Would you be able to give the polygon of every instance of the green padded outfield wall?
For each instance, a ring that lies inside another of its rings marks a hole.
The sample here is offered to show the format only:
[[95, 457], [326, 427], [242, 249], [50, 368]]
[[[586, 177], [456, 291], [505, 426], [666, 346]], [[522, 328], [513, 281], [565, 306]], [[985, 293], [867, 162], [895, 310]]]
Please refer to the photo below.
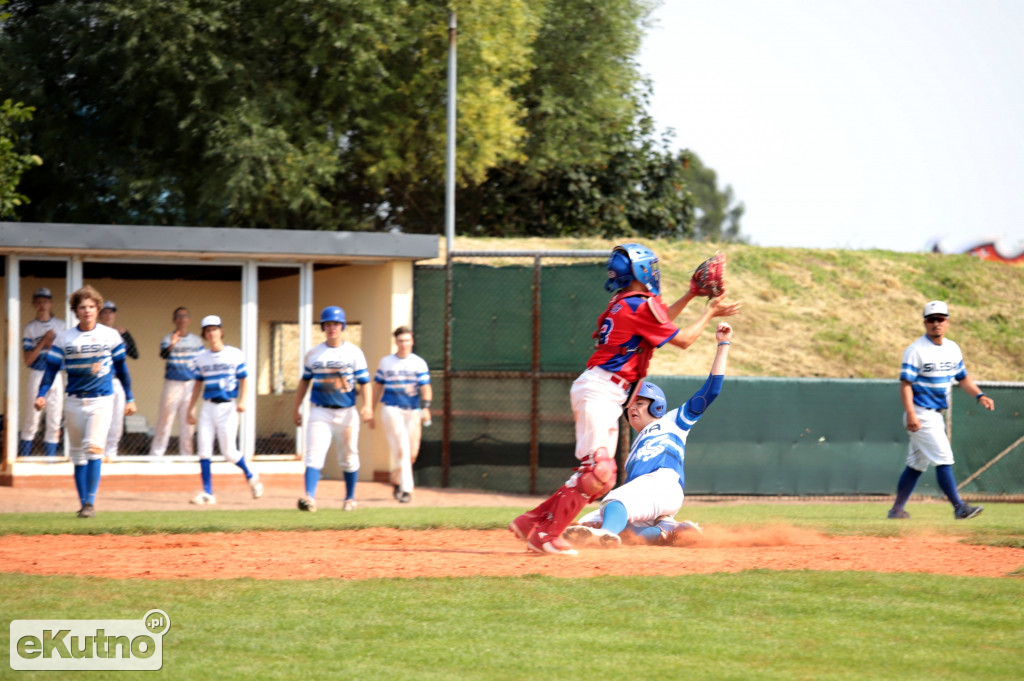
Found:
[[[686, 449], [687, 494], [760, 495], [825, 495], [892, 494], [906, 458], [907, 438], [901, 418], [896, 359], [892, 380], [727, 377], [722, 394], [692, 432]], [[528, 493], [530, 476], [530, 380], [487, 378], [452, 379], [452, 434], [449, 486]], [[453, 367], [456, 371], [529, 371], [532, 351], [532, 267], [493, 267], [459, 264], [454, 268]], [[580, 278], [591, 278], [593, 265], [543, 268], [540, 342], [542, 371], [581, 372], [592, 346], [591, 330], [608, 297], [597, 283], [580, 296]], [[953, 391], [952, 425], [956, 480], [964, 480], [1024, 434], [1024, 387], [980, 384], [998, 403], [995, 413], [982, 410], [958, 388]], [[435, 422], [425, 433], [415, 470], [419, 484], [435, 486], [441, 484], [441, 425], [445, 270], [438, 268], [417, 268], [415, 299], [416, 351], [430, 363], [435, 390]], [[568, 379], [554, 378], [540, 382], [539, 462], [535, 477], [538, 493], [550, 493], [562, 483], [575, 463]], [[964, 492], [1024, 495], [1024, 446], [1020, 446], [965, 487]], [[671, 406], [678, 406], [702, 384], [705, 377], [656, 376], [651, 378], [665, 389]], [[933, 471], [920, 478], [916, 493], [940, 496]]]

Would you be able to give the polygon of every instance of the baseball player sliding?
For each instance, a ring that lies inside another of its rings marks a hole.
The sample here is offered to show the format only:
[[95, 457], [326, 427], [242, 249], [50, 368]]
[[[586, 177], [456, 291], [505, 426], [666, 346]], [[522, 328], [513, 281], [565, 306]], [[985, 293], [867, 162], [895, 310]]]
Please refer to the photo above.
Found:
[[124, 342], [117, 331], [98, 323], [99, 311], [104, 299], [93, 287], [87, 285], [72, 293], [70, 304], [78, 320], [78, 325], [58, 333], [46, 356], [46, 366], [34, 405], [36, 410], [42, 410], [47, 404], [46, 396], [62, 366], [67, 376], [67, 393], [64, 403], [64, 413], [76, 487], [81, 501], [78, 517], [94, 517], [95, 501], [100, 479], [102, 460], [113, 413], [113, 376], [117, 376], [123, 386], [126, 402], [123, 413], [130, 415], [137, 412], [126, 362]]
[[197, 443], [200, 460], [203, 489], [191, 502], [199, 505], [217, 503], [212, 488], [211, 461], [215, 437], [223, 456], [241, 469], [249, 484], [254, 499], [263, 495], [263, 486], [258, 476], [250, 470], [236, 444], [239, 415], [244, 409], [244, 398], [247, 374], [244, 356], [241, 349], [224, 344], [221, 318], [215, 315], [208, 315], [201, 320], [202, 335], [210, 347], [199, 353], [195, 360], [193, 375], [195, 383], [188, 407], [188, 423], [196, 425], [195, 406], [201, 394], [203, 403], [200, 413]]
[[[346, 496], [343, 506], [344, 511], [356, 510], [355, 490], [360, 464], [358, 446], [360, 418], [374, 428], [370, 381], [367, 362], [361, 349], [343, 339], [346, 317], [342, 307], [330, 306], [323, 309], [320, 316], [320, 326], [326, 337], [326, 341], [309, 350], [305, 357], [302, 377], [297, 388], [294, 419], [296, 426], [302, 426], [302, 405], [307, 391], [312, 384], [305, 456], [305, 496], [298, 501], [298, 508], [303, 511], [316, 512], [315, 495], [328, 450], [333, 439], [337, 444], [337, 456], [342, 468], [346, 487]], [[362, 408], [358, 414], [355, 406], [358, 394], [362, 396]]]
[[655, 384], [644, 381], [638, 391], [637, 397], [626, 411], [630, 425], [638, 434], [625, 463], [626, 479], [624, 484], [607, 494], [600, 509], [583, 517], [578, 525], [567, 527], [563, 537], [576, 547], [594, 543], [606, 548], [621, 546], [620, 533], [627, 528], [648, 543], [671, 543], [676, 535], [683, 532], [700, 531], [699, 525], [690, 521], [677, 522], [672, 518], [682, 506], [684, 497], [684, 468], [685, 446], [690, 431], [721, 391], [733, 332], [729, 324], [719, 322], [715, 335], [718, 346], [709, 377], [701, 388], [680, 407], [668, 412], [664, 392]]
[[[615, 453], [618, 435], [618, 421], [623, 409], [645, 376], [654, 349], [669, 344], [685, 349], [695, 341], [712, 318], [730, 316], [739, 312], [740, 304], [727, 302], [725, 290], [718, 291], [697, 321], [682, 330], [672, 322], [693, 298], [708, 293], [696, 285], [696, 276], [686, 294], [667, 308], [660, 297], [660, 275], [655, 254], [648, 248], [632, 243], [615, 247], [608, 261], [606, 291], [616, 291], [597, 323], [596, 348], [587, 364], [587, 369], [574, 381], [570, 395], [576, 430], [576, 457], [581, 464], [566, 483], [539, 506], [513, 520], [508, 527], [516, 536], [526, 541], [529, 549], [539, 553], [575, 555], [576, 551], [561, 535], [585, 505], [607, 493], [614, 486], [616, 470]], [[719, 284], [724, 261], [718, 261]], [[700, 266], [706, 271], [710, 260]]]
[[[27, 392], [29, 404], [34, 402], [46, 367], [46, 357], [57, 335], [66, 329], [64, 320], [52, 316], [52, 293], [49, 288], [43, 287], [34, 291], [32, 303], [37, 316], [24, 328], [22, 345], [24, 360], [29, 369], [28, 373]], [[59, 448], [64, 395], [63, 377], [57, 372], [47, 402], [44, 440], [46, 456], [56, 456]], [[26, 409], [19, 445], [19, 456], [30, 456], [33, 442], [40, 422], [41, 412], [34, 408]]]

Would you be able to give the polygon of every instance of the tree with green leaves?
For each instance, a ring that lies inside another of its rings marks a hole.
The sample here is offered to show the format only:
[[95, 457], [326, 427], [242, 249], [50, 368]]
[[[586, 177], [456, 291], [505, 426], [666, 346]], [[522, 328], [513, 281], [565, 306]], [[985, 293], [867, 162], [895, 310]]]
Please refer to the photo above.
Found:
[[717, 174], [712, 168], [706, 166], [697, 154], [690, 151], [684, 151], [679, 154], [678, 161], [683, 168], [682, 177], [693, 197], [695, 205], [695, 215], [694, 234], [695, 238], [719, 242], [729, 242], [746, 243], [747, 239], [740, 233], [740, 221], [746, 209], [742, 202], [736, 203], [732, 187], [728, 185], [722, 189], [719, 188]]
[[27, 122], [31, 120], [34, 109], [6, 98], [0, 105], [0, 218], [15, 218], [17, 209], [29, 201], [28, 197], [16, 191], [23, 174], [31, 168], [42, 165], [42, 160], [38, 155], [19, 153], [17, 149], [17, 138], [15, 132], [15, 124]]
[[654, 139], [645, 111], [648, 88], [634, 59], [655, 0], [178, 0], [11, 0], [0, 28], [0, 87], [38, 110], [22, 140], [49, 162], [23, 179], [22, 191], [34, 201], [23, 217], [39, 221], [170, 224], [316, 229], [391, 229], [438, 234], [443, 224], [449, 10], [458, 11], [458, 230], [463, 233], [692, 235], [693, 200], [665, 143]]

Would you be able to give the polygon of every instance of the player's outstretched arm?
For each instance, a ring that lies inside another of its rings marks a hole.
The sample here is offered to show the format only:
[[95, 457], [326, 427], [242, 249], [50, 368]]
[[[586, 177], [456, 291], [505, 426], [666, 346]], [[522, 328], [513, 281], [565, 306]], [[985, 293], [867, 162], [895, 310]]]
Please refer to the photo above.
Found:
[[985, 394], [977, 385], [969, 375], [959, 382], [960, 387], [970, 396], [977, 398], [978, 402], [983, 408], [994, 411], [994, 400]]
[[684, 349], [690, 347], [699, 337], [703, 331], [713, 318], [718, 317], [732, 316], [738, 313], [741, 307], [741, 303], [732, 303], [727, 300], [727, 293], [712, 299], [710, 304], [706, 307], [697, 321], [690, 325], [681, 329], [668, 343]]
[[711, 370], [711, 375], [725, 375], [727, 364], [728, 351], [730, 347], [733, 334], [732, 326], [725, 322], [720, 322], [717, 327], [715, 337], [718, 344], [716, 355]]

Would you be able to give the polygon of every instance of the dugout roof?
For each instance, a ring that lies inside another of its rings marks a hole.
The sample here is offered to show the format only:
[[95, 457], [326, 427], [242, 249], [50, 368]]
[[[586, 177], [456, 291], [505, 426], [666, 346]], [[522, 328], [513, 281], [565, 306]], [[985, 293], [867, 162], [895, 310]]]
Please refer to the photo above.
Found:
[[280, 261], [310, 261], [342, 264], [379, 263], [391, 260], [416, 260], [437, 258], [439, 248], [438, 236], [398, 233], [191, 227], [0, 222], [0, 251], [6, 254], [64, 256], [113, 257], [139, 256], [166, 259], [188, 259]]

